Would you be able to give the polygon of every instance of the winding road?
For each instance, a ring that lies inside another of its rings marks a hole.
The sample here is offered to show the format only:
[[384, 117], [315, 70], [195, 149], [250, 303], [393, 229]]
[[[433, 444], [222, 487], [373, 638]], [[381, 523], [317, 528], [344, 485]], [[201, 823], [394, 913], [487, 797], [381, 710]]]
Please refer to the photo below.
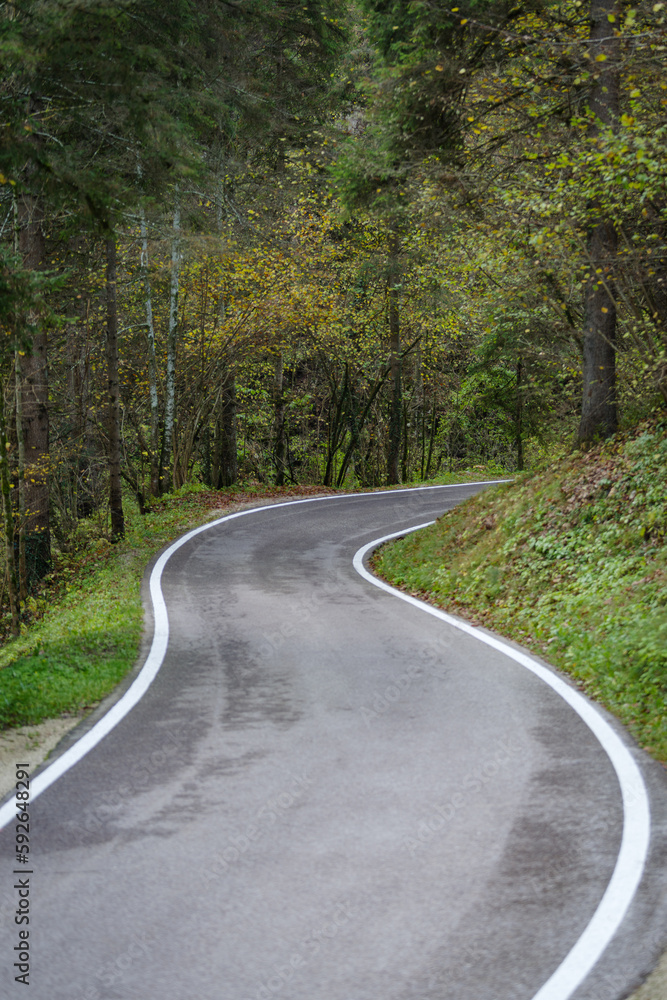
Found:
[[14, 963], [25, 942], [14, 919], [24, 872], [17, 872], [13, 799], [0, 808], [0, 996], [48, 1000], [532, 1000], [623, 1000], [650, 970], [667, 942], [667, 783], [663, 769], [635, 746], [616, 721], [591, 706], [573, 687], [523, 650], [376, 586], [363, 567], [364, 553], [376, 540], [428, 522], [487, 484], [469, 484], [288, 502], [246, 510], [192, 532], [161, 555], [145, 585], [152, 648], [109, 706], [75, 730], [70, 747], [32, 779], [29, 953], [29, 994]]

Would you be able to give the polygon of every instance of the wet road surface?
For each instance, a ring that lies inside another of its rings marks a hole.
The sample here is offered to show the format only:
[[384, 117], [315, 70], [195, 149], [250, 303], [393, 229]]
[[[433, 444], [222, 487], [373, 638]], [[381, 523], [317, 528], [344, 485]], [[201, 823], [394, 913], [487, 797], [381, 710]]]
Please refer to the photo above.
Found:
[[[171, 627], [168, 654], [143, 700], [86, 756], [31, 805], [30, 996], [35, 1000], [460, 1000], [532, 1000], [586, 929], [612, 875], [621, 843], [623, 813], [616, 772], [591, 731], [556, 693], [505, 655], [374, 588], [352, 570], [353, 554], [372, 539], [433, 518], [480, 488], [473, 485], [277, 505], [213, 526], [173, 553], [161, 579]], [[664, 861], [667, 844], [667, 797], [663, 770], [633, 748], [649, 789], [654, 828], [646, 873], [620, 931], [595, 969], [572, 995], [578, 1000], [621, 1000], [656, 961], [667, 936]], [[18, 945], [13, 824], [0, 833], [1, 872], [0, 996], [21, 996], [12, 951]]]

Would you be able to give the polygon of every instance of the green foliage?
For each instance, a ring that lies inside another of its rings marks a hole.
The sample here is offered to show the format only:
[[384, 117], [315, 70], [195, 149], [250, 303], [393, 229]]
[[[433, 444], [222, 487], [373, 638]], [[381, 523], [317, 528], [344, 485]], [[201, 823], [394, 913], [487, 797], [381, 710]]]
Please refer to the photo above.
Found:
[[[334, 171], [343, 204], [349, 209], [359, 205], [372, 206], [377, 213], [396, 216], [407, 211], [415, 166], [444, 184], [452, 182], [451, 166], [460, 166], [464, 149], [464, 106], [469, 83], [475, 71], [487, 60], [497, 60], [503, 56], [497, 44], [502, 32], [518, 11], [510, 4], [479, 0], [465, 0], [453, 10], [428, 3], [397, 0], [362, 0], [362, 31], [376, 58], [372, 74], [363, 76], [359, 87], [363, 126], [359, 134], [347, 142], [344, 156], [339, 157]], [[366, 66], [357, 67], [357, 75], [363, 74]]]
[[667, 497], [664, 486], [667, 463], [667, 424], [654, 420], [632, 435], [621, 435], [583, 456], [567, 456], [546, 473], [519, 478], [515, 483], [484, 494], [444, 517], [433, 527], [383, 549], [376, 564], [380, 572], [392, 581], [536, 649], [582, 682], [589, 693], [615, 712], [660, 760], [667, 760], [666, 692], [667, 688]]
[[232, 159], [233, 151], [256, 153], [259, 139], [272, 144], [302, 131], [300, 110], [308, 91], [313, 109], [326, 90], [321, 85], [344, 39], [339, 0], [298, 5], [282, 0], [258, 0], [239, 6], [199, 0], [61, 0], [43, 4], [15, 0], [11, 17], [0, 16], [0, 65], [5, 83], [0, 92], [0, 108], [4, 124], [0, 145], [0, 172], [21, 189], [27, 185], [53, 205], [76, 202], [78, 220], [87, 213], [98, 227], [108, 228], [128, 203], [135, 203], [142, 194], [162, 195], [167, 181], [206, 173], [207, 160]]
[[[14, 16], [0, 21], [0, 55], [6, 84], [0, 96], [5, 127], [0, 145], [0, 169], [21, 188], [26, 186], [57, 204], [72, 200], [105, 226], [119, 211], [136, 185], [137, 154], [141, 153], [144, 176], [164, 176], [165, 168], [176, 160], [183, 163], [183, 130], [188, 78], [182, 54], [191, 50], [179, 47], [177, 24], [182, 18], [184, 32], [188, 33], [190, 4], [174, 0], [160, 5], [149, 0], [118, 0], [102, 3], [97, 0], [64, 0], [38, 5], [21, 0], [13, 5]], [[203, 96], [203, 108], [207, 109], [208, 97]]]

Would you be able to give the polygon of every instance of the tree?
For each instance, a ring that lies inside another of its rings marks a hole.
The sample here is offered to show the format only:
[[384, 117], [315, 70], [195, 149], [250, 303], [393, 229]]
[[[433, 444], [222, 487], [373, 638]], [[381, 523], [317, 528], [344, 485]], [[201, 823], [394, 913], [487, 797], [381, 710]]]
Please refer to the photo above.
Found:
[[107, 425], [109, 476], [109, 503], [111, 519], [111, 541], [120, 541], [124, 536], [125, 529], [122, 496], [120, 419], [120, 397], [118, 363], [118, 319], [117, 296], [117, 255], [115, 234], [110, 233], [106, 241], [106, 271], [107, 325], [106, 350], [108, 391], [108, 421]]
[[[587, 267], [583, 340], [583, 384], [581, 420], [578, 431], [578, 443], [587, 444], [615, 433], [617, 426], [616, 383], [616, 298], [614, 278], [617, 248], [617, 236], [615, 224], [598, 203], [591, 206], [591, 217], [587, 239]], [[619, 0], [591, 0], [590, 15], [591, 59], [603, 67], [594, 75], [590, 97], [591, 118], [590, 135], [595, 140], [602, 128], [615, 132], [619, 123], [620, 43], [612, 28], [620, 12]]]
[[[17, 432], [22, 439], [25, 461], [22, 476], [23, 506], [27, 514], [24, 527], [27, 573], [26, 585], [29, 587], [48, 573], [51, 567], [50, 513], [49, 492], [49, 424], [48, 399], [47, 334], [43, 318], [33, 304], [29, 304], [23, 328], [32, 329], [31, 344], [20, 365], [21, 425]], [[24, 270], [37, 273], [45, 269], [45, 255], [42, 200], [31, 189], [29, 176], [28, 183], [18, 196], [18, 243]]]
[[[29, 322], [36, 317], [53, 319], [44, 297], [55, 290], [58, 282], [53, 276], [24, 266], [22, 258], [0, 247], [0, 370], [5, 378], [13, 355], [24, 356], [33, 330]], [[5, 555], [12, 620], [12, 631], [14, 635], [19, 635], [21, 591], [16, 558], [17, 554], [15, 517], [11, 500], [12, 476], [10, 465], [10, 451], [11, 445], [6, 416], [5, 391], [4, 385], [0, 389], [0, 491], [2, 495], [3, 522], [5, 537]], [[37, 471], [31, 468], [28, 474], [37, 479]]]
[[[47, 207], [52, 211], [66, 205], [85, 211], [92, 227], [106, 235], [114, 229], [113, 219], [124, 205], [138, 197], [126, 165], [129, 147], [143, 146], [150, 151], [145, 158], [156, 167], [167, 151], [179, 149], [176, 113], [181, 110], [179, 89], [166, 90], [164, 85], [173, 70], [187, 68], [175, 44], [174, 17], [186, 31], [193, 23], [192, 13], [175, 4], [157, 6], [147, 0], [103, 5], [91, 0], [37, 6], [21, 0], [12, 5], [11, 16], [0, 19], [0, 48], [6, 83], [0, 95], [6, 120], [0, 153], [4, 181], [8, 176], [17, 187], [18, 244], [24, 267], [37, 271], [44, 269], [44, 226]], [[50, 567], [49, 495], [47, 473], [49, 445], [47, 350], [46, 331], [31, 315], [32, 347], [22, 365], [22, 442], [25, 448], [26, 473], [22, 480], [27, 514], [26, 537], [32, 580], [42, 578]], [[115, 280], [109, 279], [109, 360], [115, 343]], [[159, 48], [136, 40], [137, 19], [159, 43]], [[118, 535], [119, 520], [113, 512], [121, 494], [112, 486], [112, 535]], [[153, 102], [151, 115], [146, 112], [146, 95], [152, 92]], [[161, 85], [162, 102], [156, 99], [156, 85]], [[119, 436], [110, 430], [111, 443]], [[115, 270], [110, 257], [109, 275]]]
[[387, 467], [387, 486], [400, 483], [399, 462], [402, 437], [402, 401], [399, 304], [400, 286], [400, 241], [397, 224], [394, 224], [390, 233], [388, 259], [388, 289], [389, 337], [391, 397]]

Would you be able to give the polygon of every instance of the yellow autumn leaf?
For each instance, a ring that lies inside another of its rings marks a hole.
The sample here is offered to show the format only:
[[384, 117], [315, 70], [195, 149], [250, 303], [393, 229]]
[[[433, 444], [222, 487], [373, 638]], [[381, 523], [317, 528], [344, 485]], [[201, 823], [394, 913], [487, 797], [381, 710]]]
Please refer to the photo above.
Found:
[[596, 56], [595, 62], [599, 62], [606, 61], [607, 57], [604, 53], [601, 53]]

